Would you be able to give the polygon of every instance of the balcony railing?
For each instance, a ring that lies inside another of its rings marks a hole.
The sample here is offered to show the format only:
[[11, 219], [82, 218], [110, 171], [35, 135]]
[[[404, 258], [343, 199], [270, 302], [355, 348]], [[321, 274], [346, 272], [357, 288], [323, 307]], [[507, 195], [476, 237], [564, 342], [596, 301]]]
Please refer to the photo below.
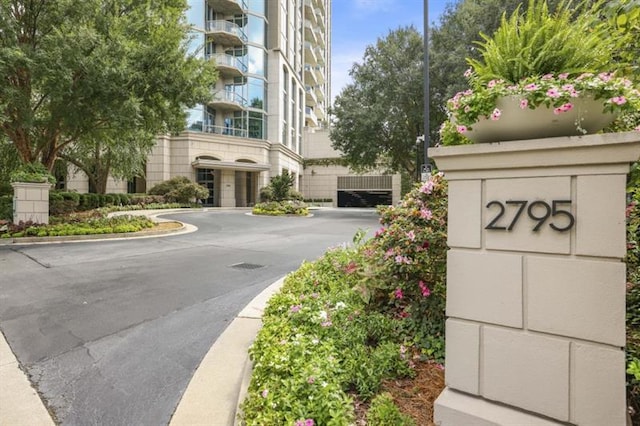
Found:
[[317, 127], [318, 123], [318, 118], [311, 107], [305, 107], [305, 118], [309, 119], [312, 122], [313, 126], [313, 127]]
[[228, 136], [247, 138], [248, 134], [248, 130], [223, 126], [205, 125], [203, 128], [203, 132], [221, 135]]
[[316, 52], [313, 45], [309, 42], [305, 42], [304, 45], [304, 56], [305, 62], [309, 63], [310, 64], [317, 64], [318, 60]]
[[231, 74], [238, 76], [243, 74], [247, 72], [248, 68], [246, 64], [239, 58], [234, 56], [221, 53], [207, 55], [206, 58], [215, 60], [217, 66], [223, 69], [220, 71], [224, 71], [224, 69], [228, 69], [232, 71]]
[[242, 28], [235, 23], [224, 20], [214, 20], [212, 21], [207, 21], [206, 30], [210, 33], [217, 33], [221, 39], [220, 41], [224, 44], [230, 45], [243, 44], [247, 43], [248, 37]]
[[306, 104], [308, 104], [314, 106], [318, 103], [318, 101], [316, 93], [314, 87], [309, 85], [305, 85], [306, 99]]
[[227, 109], [237, 110], [241, 110], [247, 107], [247, 103], [246, 99], [237, 93], [228, 91], [221, 91], [213, 93], [213, 100], [209, 103], [221, 105], [221, 104], [227, 107]]

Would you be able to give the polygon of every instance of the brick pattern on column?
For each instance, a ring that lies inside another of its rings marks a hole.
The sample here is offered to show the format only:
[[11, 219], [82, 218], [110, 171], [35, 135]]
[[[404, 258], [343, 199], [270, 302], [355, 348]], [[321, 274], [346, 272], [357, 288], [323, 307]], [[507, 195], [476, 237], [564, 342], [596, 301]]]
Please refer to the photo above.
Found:
[[610, 175], [606, 176], [577, 176], [577, 215], [578, 219], [576, 225], [576, 254], [581, 255], [622, 258], [626, 253], [626, 225], [625, 218], [626, 196], [624, 190], [612, 191], [611, 188], [624, 188], [626, 184], [626, 175]]
[[622, 351], [600, 346], [581, 343], [572, 343], [572, 349], [572, 383], [571, 387], [572, 403], [571, 422], [583, 426], [624, 426], [626, 422], [625, 370], [625, 357]]
[[611, 262], [591, 260], [579, 260], [567, 258], [547, 258], [530, 256], [527, 263], [528, 305], [528, 329], [552, 334], [599, 342], [621, 347], [625, 345], [625, 265], [621, 262]]
[[480, 326], [475, 323], [461, 321], [449, 318], [446, 323], [446, 357], [447, 367], [445, 370], [445, 381], [447, 386], [466, 392], [477, 395], [479, 395]]
[[447, 290], [446, 311], [448, 316], [453, 317], [514, 327], [522, 327], [523, 320], [522, 311], [522, 256], [512, 254], [484, 253], [469, 252], [451, 249], [447, 254]]
[[483, 351], [482, 376], [484, 377], [482, 394], [489, 399], [500, 401], [564, 421], [569, 420], [569, 341], [523, 333], [517, 330], [510, 330], [487, 326], [483, 330]]

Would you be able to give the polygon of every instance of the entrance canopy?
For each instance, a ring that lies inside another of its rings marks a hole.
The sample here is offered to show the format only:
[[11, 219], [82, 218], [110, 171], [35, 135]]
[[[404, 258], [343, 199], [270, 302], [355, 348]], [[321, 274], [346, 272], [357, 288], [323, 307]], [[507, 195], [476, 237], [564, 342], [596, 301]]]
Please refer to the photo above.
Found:
[[266, 171], [270, 169], [270, 166], [267, 164], [251, 163], [245, 162], [232, 162], [216, 160], [206, 159], [197, 159], [190, 164], [195, 168], [212, 169], [219, 169], [243, 171]]

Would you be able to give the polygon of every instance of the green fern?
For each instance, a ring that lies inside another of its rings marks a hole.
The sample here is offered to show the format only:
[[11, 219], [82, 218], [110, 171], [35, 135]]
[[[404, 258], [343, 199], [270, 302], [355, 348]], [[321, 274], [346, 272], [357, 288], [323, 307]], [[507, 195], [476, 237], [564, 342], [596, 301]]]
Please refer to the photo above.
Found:
[[600, 19], [599, 12], [601, 1], [589, 8], [583, 4], [576, 8], [572, 6], [571, 0], [561, 2], [554, 13], [550, 13], [546, 0], [529, 0], [527, 12], [522, 13], [520, 6], [508, 19], [505, 13], [501, 19], [501, 24], [492, 37], [481, 34], [483, 41], [478, 42], [482, 60], [467, 59], [480, 82], [487, 82], [494, 79], [502, 79], [508, 82], [515, 83], [527, 77], [536, 76], [560, 72], [574, 73], [612, 71], [611, 55], [620, 41]]

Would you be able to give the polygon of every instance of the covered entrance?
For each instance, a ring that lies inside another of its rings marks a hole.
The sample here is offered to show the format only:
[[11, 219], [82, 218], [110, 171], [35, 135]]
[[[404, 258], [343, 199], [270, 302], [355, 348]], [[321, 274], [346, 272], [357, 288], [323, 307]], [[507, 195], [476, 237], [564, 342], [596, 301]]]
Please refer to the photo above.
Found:
[[377, 176], [338, 176], [337, 181], [337, 207], [374, 207], [378, 205], [388, 205], [392, 204], [392, 175], [379, 175]]
[[209, 198], [203, 201], [203, 206], [222, 207], [251, 207], [256, 203], [258, 191], [258, 185], [260, 172], [269, 170], [270, 165], [256, 163], [250, 160], [240, 160], [233, 162], [227, 162], [209, 157], [197, 157], [192, 165], [196, 170], [196, 181], [209, 189]]

